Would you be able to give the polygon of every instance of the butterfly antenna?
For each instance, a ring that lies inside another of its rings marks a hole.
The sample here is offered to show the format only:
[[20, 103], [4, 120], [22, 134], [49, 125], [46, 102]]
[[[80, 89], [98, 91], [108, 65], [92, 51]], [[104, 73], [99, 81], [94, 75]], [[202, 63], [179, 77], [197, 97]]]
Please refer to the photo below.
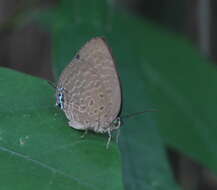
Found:
[[149, 110], [145, 110], [141, 112], [137, 112], [130, 114], [122, 116], [121, 115], [121, 119], [133, 117], [139, 115], [143, 114], [147, 112], [154, 112], [159, 111], [155, 109], [151, 109]]
[[51, 85], [49, 86], [52, 86], [55, 90], [56, 88], [56, 84], [53, 82], [49, 80], [46, 81]]

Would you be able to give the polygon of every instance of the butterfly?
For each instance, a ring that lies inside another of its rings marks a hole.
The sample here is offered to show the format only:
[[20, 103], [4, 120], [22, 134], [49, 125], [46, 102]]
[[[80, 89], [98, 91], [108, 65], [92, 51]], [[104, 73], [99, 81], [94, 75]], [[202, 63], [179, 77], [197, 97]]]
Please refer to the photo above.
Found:
[[109, 138], [107, 143], [107, 147], [111, 139], [111, 131], [118, 129], [121, 125], [121, 121], [119, 115], [121, 108], [121, 90], [119, 77], [116, 68], [111, 52], [104, 38], [96, 37], [87, 42], [78, 52], [73, 59], [70, 64], [67, 65], [61, 74], [56, 87], [56, 105], [63, 110], [69, 121], [69, 126], [76, 129], [88, 131], [89, 130], [99, 133], [109, 133]]
[[80, 130], [84, 130], [86, 135], [88, 129], [97, 133], [108, 133], [109, 136], [106, 147], [108, 148], [111, 138], [111, 132], [118, 129], [121, 125], [121, 118], [131, 117], [149, 111], [156, 111], [154, 110], [147, 110], [120, 117], [122, 100], [120, 81], [112, 54], [110, 49], [104, 38], [100, 37], [96, 37], [87, 42], [77, 53], [70, 63], [65, 68], [61, 74], [56, 87], [56, 104], [65, 114], [69, 121], [68, 123], [70, 127]]

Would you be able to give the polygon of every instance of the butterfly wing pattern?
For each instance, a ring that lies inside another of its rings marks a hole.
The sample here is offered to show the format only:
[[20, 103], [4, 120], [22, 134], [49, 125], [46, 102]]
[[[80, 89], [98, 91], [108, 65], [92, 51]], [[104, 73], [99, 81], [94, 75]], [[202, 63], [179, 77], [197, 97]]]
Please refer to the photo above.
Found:
[[120, 122], [118, 115], [120, 111], [121, 103], [121, 92], [119, 79], [111, 52], [107, 44], [104, 39], [100, 37], [96, 37], [87, 42], [80, 50], [70, 64], [66, 66], [60, 77], [56, 91], [57, 103], [64, 112], [69, 120], [69, 125], [75, 129], [86, 130], [91, 130], [100, 133], [104, 133], [119, 128]]

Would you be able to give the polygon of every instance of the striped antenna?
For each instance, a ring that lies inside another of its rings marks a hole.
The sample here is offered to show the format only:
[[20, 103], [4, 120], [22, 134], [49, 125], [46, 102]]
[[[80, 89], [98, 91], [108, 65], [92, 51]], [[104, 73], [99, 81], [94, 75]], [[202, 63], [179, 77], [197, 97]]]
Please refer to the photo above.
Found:
[[49, 80], [47, 80], [48, 84], [51, 86], [55, 89], [57, 88], [55, 87], [57, 87], [55, 83]]

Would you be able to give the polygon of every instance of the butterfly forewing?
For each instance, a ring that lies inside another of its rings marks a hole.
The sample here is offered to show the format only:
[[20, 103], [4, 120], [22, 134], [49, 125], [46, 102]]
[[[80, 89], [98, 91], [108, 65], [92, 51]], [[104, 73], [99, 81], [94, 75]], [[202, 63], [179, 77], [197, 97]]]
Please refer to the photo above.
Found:
[[88, 129], [93, 130], [97, 132], [106, 132], [108, 131], [113, 120], [115, 120], [120, 110], [121, 100], [121, 93], [119, 80], [111, 53], [104, 39], [100, 38], [94, 38], [86, 43], [77, 54], [70, 64], [66, 67], [60, 77], [57, 87], [57, 89], [64, 88], [64, 107], [63, 109], [66, 115], [69, 120], [69, 125], [77, 129]]

